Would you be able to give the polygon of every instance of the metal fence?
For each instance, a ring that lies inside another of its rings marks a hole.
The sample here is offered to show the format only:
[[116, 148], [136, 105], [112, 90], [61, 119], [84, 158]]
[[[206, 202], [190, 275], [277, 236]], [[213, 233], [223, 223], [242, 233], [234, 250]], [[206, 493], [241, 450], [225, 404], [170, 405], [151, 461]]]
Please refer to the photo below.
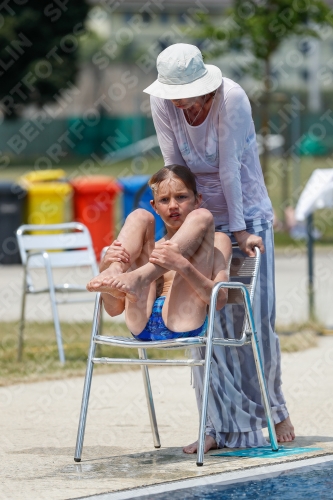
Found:
[[[153, 122], [151, 118], [144, 116], [96, 116], [60, 118], [40, 120], [32, 119], [21, 119], [4, 121], [0, 125], [0, 151], [4, 154], [26, 157], [44, 155], [52, 159], [59, 159], [68, 154], [75, 156], [89, 156], [92, 152], [112, 156], [113, 152], [129, 146], [155, 134]], [[283, 136], [285, 145], [284, 150], [295, 149], [299, 150], [301, 154], [322, 155], [333, 153], [333, 111], [327, 110], [322, 113], [315, 113], [303, 112], [296, 116], [293, 111], [288, 113], [284, 108], [270, 115], [270, 126], [272, 134], [279, 134]], [[260, 114], [253, 108], [253, 114], [257, 132], [260, 132], [261, 122]]]

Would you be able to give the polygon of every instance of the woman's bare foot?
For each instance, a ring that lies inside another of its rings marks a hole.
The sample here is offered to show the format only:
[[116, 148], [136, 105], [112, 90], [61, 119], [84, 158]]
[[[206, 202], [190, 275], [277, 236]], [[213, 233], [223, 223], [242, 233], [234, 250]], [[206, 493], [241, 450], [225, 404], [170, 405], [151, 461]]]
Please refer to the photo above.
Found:
[[286, 419], [279, 423], [275, 425], [275, 428], [277, 437], [277, 441], [280, 443], [293, 441], [295, 438], [294, 428], [292, 424], [289, 415]]
[[[212, 436], [206, 434], [205, 438], [204, 453], [206, 453], [210, 450], [218, 449], [217, 448], [217, 444], [215, 440]], [[193, 454], [197, 452], [198, 445], [198, 441], [195, 442], [183, 448], [183, 452], [189, 454]]]
[[124, 298], [126, 294], [116, 289], [111, 287], [111, 283], [115, 277], [122, 273], [122, 271], [120, 267], [116, 265], [111, 265], [111, 266], [89, 281], [86, 287], [88, 291], [93, 292], [102, 292], [109, 293], [116, 298]]

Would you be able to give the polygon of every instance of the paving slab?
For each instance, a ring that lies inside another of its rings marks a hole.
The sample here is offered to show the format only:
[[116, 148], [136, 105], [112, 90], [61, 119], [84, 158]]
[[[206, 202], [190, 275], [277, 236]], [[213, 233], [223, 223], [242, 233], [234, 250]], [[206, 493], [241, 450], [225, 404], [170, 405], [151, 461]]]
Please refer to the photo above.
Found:
[[[293, 323], [304, 323], [308, 318], [308, 263], [306, 251], [291, 246], [283, 249], [277, 249], [275, 253], [276, 259], [276, 308], [277, 324], [282, 325], [289, 325]], [[314, 247], [314, 289], [315, 311], [317, 317], [319, 321], [329, 328], [333, 330], [333, 309], [331, 305], [333, 294], [333, 248]]]
[[[257, 458], [206, 456], [204, 467], [198, 468], [195, 464], [195, 457], [183, 454], [181, 447], [195, 439], [198, 431], [198, 418], [194, 393], [190, 385], [190, 371], [187, 367], [167, 368], [155, 368], [150, 371], [162, 446], [158, 451], [153, 446], [140, 370], [134, 370], [100, 375], [96, 372], [94, 376], [82, 459], [82, 463], [74, 463], [73, 459], [83, 384], [83, 378], [76, 378], [18, 385], [0, 388], [0, 420], [1, 430], [0, 441], [1, 481], [0, 500], [56, 500], [73, 499], [101, 493], [116, 491], [224, 472], [228, 472], [333, 453], [333, 431], [331, 385], [333, 374], [333, 337], [320, 338], [319, 346], [302, 352], [283, 354], [282, 363], [285, 394], [298, 437], [291, 446], [309, 447], [309, 453], [292, 456], [263, 459]], [[310, 451], [315, 447], [321, 450]]]

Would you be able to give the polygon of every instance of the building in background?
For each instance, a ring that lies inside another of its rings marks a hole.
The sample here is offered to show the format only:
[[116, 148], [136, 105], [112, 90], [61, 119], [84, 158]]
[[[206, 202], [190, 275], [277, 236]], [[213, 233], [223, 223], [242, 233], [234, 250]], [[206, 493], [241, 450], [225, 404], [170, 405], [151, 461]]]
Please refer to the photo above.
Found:
[[[159, 53], [170, 44], [182, 42], [195, 44], [208, 52], [213, 41], [200, 39], [198, 35], [200, 28], [200, 14], [209, 15], [216, 24], [227, 22], [227, 8], [233, 3], [225, 0], [175, 0], [121, 1], [107, 0], [103, 1], [91, 0], [92, 8], [88, 24], [99, 40], [89, 49], [89, 40], [83, 43], [83, 63], [78, 86], [81, 91], [79, 97], [73, 99], [73, 106], [67, 106], [66, 114], [81, 113], [88, 104], [93, 105], [101, 94], [105, 94], [111, 109], [109, 114], [120, 115], [147, 114], [147, 96], [142, 95], [142, 90], [156, 78], [155, 62]], [[310, 111], [320, 111], [322, 106], [321, 93], [330, 93], [333, 89], [333, 32], [323, 33], [323, 40], [296, 38], [283, 44], [273, 61], [272, 70], [272, 79], [275, 91], [291, 93], [308, 93], [308, 105]], [[237, 81], [250, 93], [259, 82], [242, 73], [242, 66], [250, 60], [248, 54], [235, 52], [209, 61], [220, 67], [224, 75]]]
[[[67, 135], [67, 140], [62, 140], [62, 147], [72, 154], [89, 155], [91, 151], [108, 150], [106, 140], [111, 135], [110, 149], [126, 146], [155, 132], [150, 117], [149, 96], [142, 92], [156, 77], [156, 58], [161, 51], [171, 44], [180, 42], [192, 43], [209, 52], [213, 41], [199, 38], [200, 14], [209, 15], [216, 24], [228, 22], [227, 8], [232, 2], [224, 0], [150, 0], [146, 1], [90, 0], [92, 7], [87, 20], [88, 33], [80, 37], [81, 64], [77, 82], [60, 92], [55, 104], [46, 108], [53, 121], [39, 135], [39, 140], [30, 141], [23, 137], [19, 140], [22, 122], [1, 124], [0, 150], [12, 154], [36, 155], [50, 148], [55, 139]], [[285, 43], [273, 59], [272, 70], [272, 84], [274, 92], [285, 95], [288, 102], [294, 95], [303, 102], [309, 120], [315, 119], [324, 110], [333, 106], [333, 32], [322, 33], [322, 40], [296, 38]], [[234, 51], [210, 62], [221, 68], [223, 75], [240, 83], [251, 98], [262, 84], [243, 73], [242, 68], [251, 58], [246, 53]], [[26, 108], [22, 120], [33, 123], [38, 110], [32, 106]], [[333, 136], [332, 126], [328, 136]]]

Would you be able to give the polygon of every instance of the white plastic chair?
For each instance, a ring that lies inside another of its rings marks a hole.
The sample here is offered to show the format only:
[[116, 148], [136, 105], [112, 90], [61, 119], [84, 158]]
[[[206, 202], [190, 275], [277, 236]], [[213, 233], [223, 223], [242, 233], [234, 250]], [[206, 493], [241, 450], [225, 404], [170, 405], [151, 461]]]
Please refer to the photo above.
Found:
[[[66, 283], [56, 284], [53, 277], [53, 268], [73, 268], [85, 266], [91, 267], [91, 278], [99, 273], [89, 230], [82, 224], [73, 222], [69, 223], [48, 225], [21, 225], [16, 233], [22, 262], [24, 269], [23, 289], [18, 344], [18, 361], [22, 359], [25, 318], [26, 294], [32, 294], [49, 293], [59, 355], [60, 363], [65, 362], [61, 330], [57, 307], [58, 304], [93, 301], [94, 297], [90, 297], [71, 299], [57, 299], [57, 293], [87, 292], [84, 285]], [[42, 288], [36, 288], [30, 270], [44, 267], [46, 273], [47, 281], [47, 286]]]
[[[208, 399], [210, 383], [212, 350], [214, 345], [222, 345], [226, 347], [240, 347], [251, 342], [264, 407], [268, 424], [268, 429], [273, 452], [279, 450], [278, 446], [260, 354], [252, 310], [252, 304], [260, 263], [260, 251], [256, 247], [256, 258], [245, 257], [238, 248], [234, 248], [231, 266], [231, 282], [220, 282], [213, 287], [209, 311], [208, 328], [206, 334], [201, 337], [182, 338], [170, 340], [146, 342], [127, 337], [105, 336], [100, 334], [99, 329], [102, 300], [100, 294], [97, 294], [96, 299], [89, 354], [87, 364], [74, 460], [80, 463], [82, 452], [89, 398], [94, 364], [106, 363], [111, 364], [141, 365], [150, 421], [155, 449], [161, 447], [148, 370], [148, 366], [189, 366], [200, 365], [204, 366], [203, 393], [198, 445], [197, 465], [202, 467], [204, 459], [204, 446]], [[218, 293], [221, 288], [227, 288], [231, 290], [228, 297], [228, 303], [239, 303], [239, 297], [245, 306], [245, 317], [241, 334], [239, 339], [233, 339], [214, 337], [214, 320], [216, 312], [216, 304]], [[206, 346], [206, 352], [205, 359], [147, 359], [146, 349], [152, 348], [163, 349], [195, 348]], [[101, 344], [138, 349], [139, 359], [99, 358], [95, 356], [96, 344]]]

